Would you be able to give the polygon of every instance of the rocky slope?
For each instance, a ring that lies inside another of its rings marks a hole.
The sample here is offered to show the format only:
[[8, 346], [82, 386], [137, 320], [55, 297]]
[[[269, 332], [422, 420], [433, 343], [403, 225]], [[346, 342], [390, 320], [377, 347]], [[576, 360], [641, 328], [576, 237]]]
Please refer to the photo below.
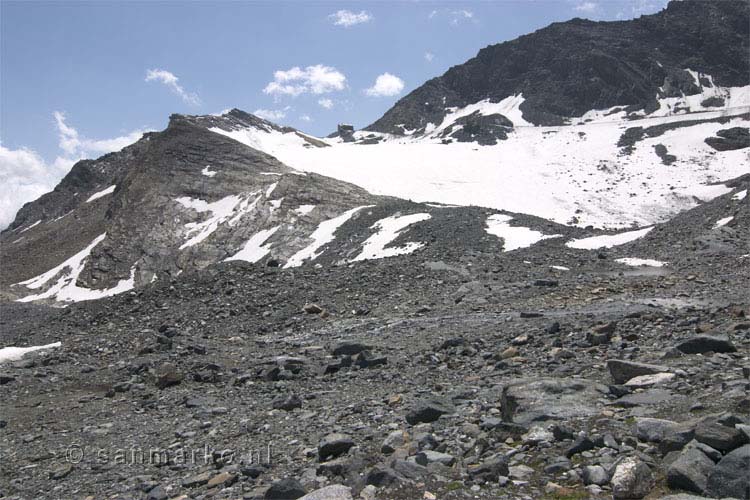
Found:
[[[452, 252], [428, 246], [422, 252], [356, 263], [283, 269], [232, 261], [148, 285], [134, 292], [41, 314], [23, 304], [2, 306], [2, 345], [63, 344], [0, 365], [0, 395], [4, 403], [0, 433], [0, 490], [6, 498], [294, 498], [328, 486], [317, 498], [612, 498], [661, 498], [669, 493], [686, 492], [719, 498], [745, 498], [747, 484], [750, 332], [747, 295], [750, 230], [748, 180], [738, 178], [731, 193], [686, 213], [630, 243], [594, 251], [572, 248], [553, 238], [510, 252], [497, 252], [497, 244]], [[669, 260], [664, 267], [631, 267], [618, 260], [631, 257]], [[436, 224], [423, 230], [442, 232]]]
[[[429, 132], [429, 124], [439, 125], [450, 111], [484, 100], [499, 102], [512, 96], [522, 96], [521, 108], [525, 121], [538, 125], [560, 125], [591, 110], [619, 107], [636, 116], [640, 113], [650, 114], [660, 108], [659, 99], [698, 95], [707, 87], [741, 87], [750, 84], [750, 69], [746, 55], [750, 49], [748, 3], [742, 0], [715, 2], [690, 0], [670, 2], [663, 12], [628, 21], [600, 22], [579, 19], [558, 23], [508, 42], [486, 47], [466, 63], [451, 68], [442, 76], [432, 79], [403, 98], [382, 117], [364, 130], [399, 135]], [[721, 107], [726, 104], [724, 98], [716, 96], [710, 100], [699, 99], [704, 107]]]
[[343, 127], [337, 136], [320, 139], [234, 109], [220, 116], [171, 116], [169, 126], [116, 153], [78, 163], [54, 191], [25, 206], [0, 238], [0, 498], [204, 499], [211, 498], [338, 500], [407, 499], [750, 498], [750, 302], [750, 259], [748, 3], [673, 1], [663, 13], [617, 24], [572, 20], [491, 48], [406, 97], [366, 132]]

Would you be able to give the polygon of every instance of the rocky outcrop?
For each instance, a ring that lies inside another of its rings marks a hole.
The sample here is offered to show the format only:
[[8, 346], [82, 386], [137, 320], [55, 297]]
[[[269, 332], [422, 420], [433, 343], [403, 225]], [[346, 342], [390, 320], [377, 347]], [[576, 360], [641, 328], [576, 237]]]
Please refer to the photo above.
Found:
[[444, 74], [427, 82], [400, 100], [388, 112], [364, 130], [402, 135], [404, 129], [423, 130], [429, 123], [440, 124], [449, 107], [461, 107], [486, 99], [497, 102], [507, 97], [522, 94], [526, 101], [520, 106], [526, 120], [538, 125], [561, 125], [566, 118], [579, 116], [589, 110], [625, 106], [631, 111], [639, 110], [652, 111], [656, 108], [655, 98], [695, 94], [710, 81], [697, 82], [685, 69], [712, 75], [714, 86], [742, 86], [750, 83], [750, 68], [746, 55], [750, 49], [748, 30], [750, 6], [742, 0], [716, 2], [690, 1], [673, 1], [661, 12], [629, 21], [597, 22], [581, 19], [558, 23], [510, 41], [486, 47], [466, 63], [451, 68]]

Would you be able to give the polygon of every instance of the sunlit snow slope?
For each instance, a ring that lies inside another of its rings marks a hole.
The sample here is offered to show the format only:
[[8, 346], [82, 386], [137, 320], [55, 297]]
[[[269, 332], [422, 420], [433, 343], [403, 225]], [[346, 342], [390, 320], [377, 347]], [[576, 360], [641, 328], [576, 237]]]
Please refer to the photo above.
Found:
[[[297, 133], [247, 128], [227, 131], [216, 127], [211, 130], [267, 152], [297, 170], [314, 172], [356, 184], [375, 194], [389, 195], [421, 202], [427, 201], [461, 205], [475, 205], [535, 215], [561, 223], [611, 228], [650, 225], [667, 219], [677, 212], [729, 191], [719, 182], [750, 172], [748, 148], [718, 152], [703, 141], [720, 130], [738, 126], [747, 127], [750, 110], [749, 87], [728, 89], [711, 88], [704, 91], [707, 96], [720, 94], [726, 97], [726, 106], [713, 110], [702, 107], [698, 98], [686, 97], [681, 102], [694, 104], [675, 107], [675, 98], [664, 99], [653, 115], [631, 114], [629, 120], [620, 112], [592, 111], [564, 126], [544, 127], [527, 126], [519, 107], [523, 100], [519, 95], [495, 105], [484, 102], [452, 110], [449, 116], [457, 119], [469, 113], [508, 113], [515, 125], [507, 138], [492, 146], [481, 146], [475, 143], [442, 143], [436, 134], [448, 126], [445, 122], [430, 128], [421, 136], [390, 136], [356, 131], [355, 139], [378, 138], [378, 144], [345, 143], [335, 139], [326, 141], [333, 147], [309, 148]], [[618, 142], [628, 128], [669, 125], [681, 125], [635, 142], [629, 153]], [[654, 148], [660, 144], [677, 159], [669, 165], [664, 164]]]

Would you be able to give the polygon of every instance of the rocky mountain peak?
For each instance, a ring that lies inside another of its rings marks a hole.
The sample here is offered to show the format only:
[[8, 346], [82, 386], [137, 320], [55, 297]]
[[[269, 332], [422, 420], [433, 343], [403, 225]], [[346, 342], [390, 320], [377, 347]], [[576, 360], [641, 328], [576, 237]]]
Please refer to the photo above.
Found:
[[367, 131], [404, 135], [406, 130], [426, 131], [430, 124], [439, 125], [451, 108], [459, 108], [484, 100], [499, 102], [511, 96], [522, 96], [521, 110], [525, 120], [535, 125], [560, 125], [591, 110], [621, 106], [631, 111], [651, 112], [659, 107], [657, 100], [680, 92], [688, 96], [700, 92], [700, 84], [695, 84], [686, 70], [712, 76], [712, 86], [738, 87], [750, 84], [750, 67], [746, 56], [750, 48], [748, 40], [749, 4], [743, 0], [673, 2], [661, 12], [629, 21], [600, 22], [578, 19], [557, 23], [516, 39], [482, 48], [470, 61], [451, 68], [441, 76], [430, 80], [400, 100], [378, 120], [366, 127]]

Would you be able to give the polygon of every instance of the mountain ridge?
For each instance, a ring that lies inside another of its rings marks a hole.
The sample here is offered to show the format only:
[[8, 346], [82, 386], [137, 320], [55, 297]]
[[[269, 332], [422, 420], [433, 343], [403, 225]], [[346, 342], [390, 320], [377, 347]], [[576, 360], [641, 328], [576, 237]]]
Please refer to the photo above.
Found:
[[672, 97], [683, 92], [689, 96], [699, 90], [685, 72], [686, 68], [713, 76], [717, 85], [731, 87], [744, 86], [750, 84], [750, 67], [745, 56], [750, 48], [748, 41], [749, 7], [745, 1], [707, 2], [692, 1], [672, 1], [662, 12], [628, 21], [598, 22], [578, 19], [557, 23], [509, 41], [484, 47], [469, 61], [452, 67], [441, 76], [431, 79], [401, 99], [379, 119], [363, 129], [367, 131], [404, 135], [404, 130], [424, 130], [429, 123], [439, 124], [449, 107], [461, 107], [485, 99], [497, 101], [521, 93], [526, 100], [520, 105], [526, 119], [537, 125], [556, 125], [590, 110], [624, 106], [633, 110], [654, 108], [657, 96]]

